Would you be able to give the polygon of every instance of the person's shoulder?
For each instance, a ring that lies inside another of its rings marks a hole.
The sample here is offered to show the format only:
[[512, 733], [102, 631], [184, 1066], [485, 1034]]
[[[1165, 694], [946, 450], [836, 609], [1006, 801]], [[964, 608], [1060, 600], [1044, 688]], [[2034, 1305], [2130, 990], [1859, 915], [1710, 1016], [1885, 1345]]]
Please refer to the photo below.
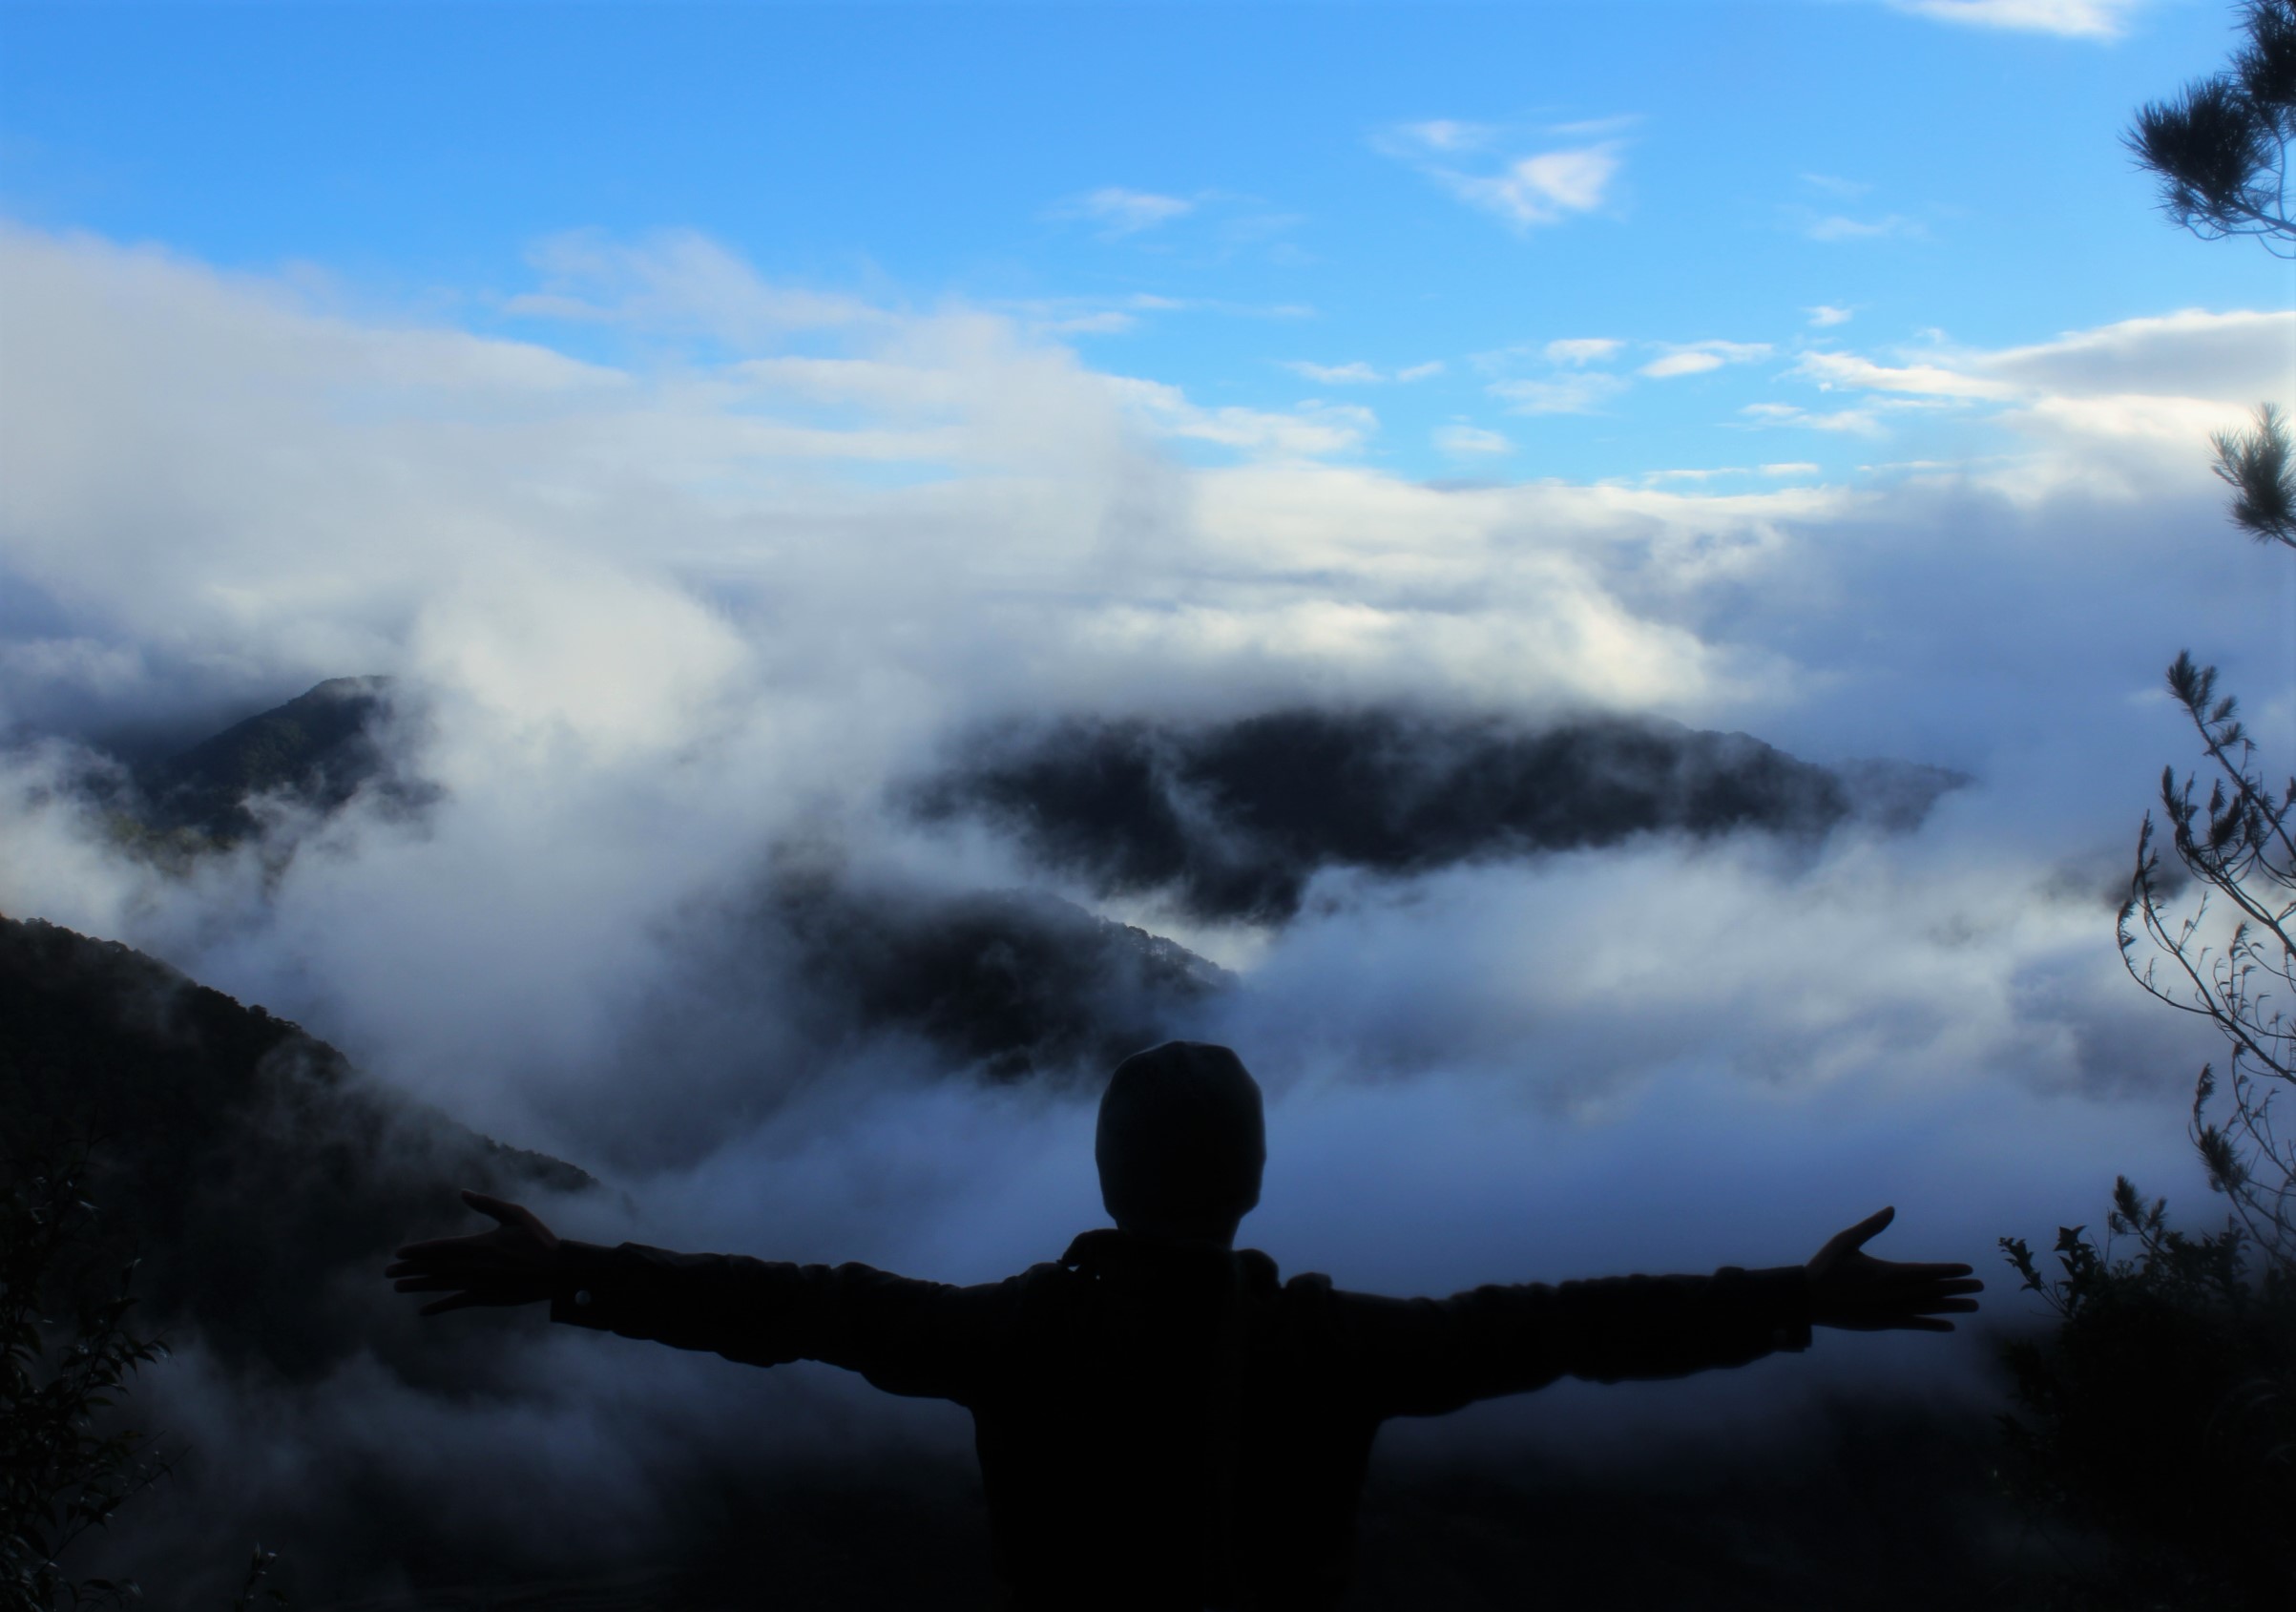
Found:
[[1238, 1249], [1236, 1257], [1248, 1291], [1260, 1298], [1280, 1301], [1287, 1307], [1324, 1302], [1334, 1290], [1330, 1276], [1318, 1272], [1298, 1273], [1284, 1280], [1272, 1257], [1258, 1249]]

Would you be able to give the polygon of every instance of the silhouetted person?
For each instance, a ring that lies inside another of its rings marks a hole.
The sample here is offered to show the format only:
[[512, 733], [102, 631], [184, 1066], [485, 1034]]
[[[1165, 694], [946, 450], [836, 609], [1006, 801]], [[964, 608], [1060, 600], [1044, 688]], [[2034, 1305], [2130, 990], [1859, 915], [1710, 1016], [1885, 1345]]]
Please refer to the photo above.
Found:
[[1111, 1228], [1082, 1233], [1060, 1258], [996, 1284], [960, 1288], [904, 1278], [853, 1263], [833, 1267], [560, 1241], [526, 1208], [467, 1191], [464, 1200], [500, 1224], [486, 1233], [407, 1246], [387, 1271], [402, 1291], [450, 1293], [421, 1311], [549, 1301], [553, 1318], [765, 1366], [810, 1358], [854, 1370], [889, 1392], [951, 1399], [972, 1411], [998, 1572], [1018, 1608], [1322, 1608], [1337, 1602], [1349, 1574], [1354, 1511], [1376, 1431], [1388, 1416], [1442, 1414], [1482, 1398], [1536, 1389], [1565, 1374], [1601, 1381], [1673, 1376], [1807, 1347], [1811, 1327], [1952, 1330], [1944, 1315], [1975, 1309], [1970, 1266], [1884, 1263], [1859, 1251], [1893, 1216], [1887, 1208], [1832, 1239], [1805, 1267], [1479, 1288], [1440, 1301], [1342, 1292], [1317, 1274], [1282, 1281], [1266, 1254], [1230, 1247], [1240, 1218], [1258, 1203], [1264, 1151], [1261, 1092], [1232, 1051], [1176, 1041], [1124, 1060], [1101, 1102], [1096, 1151]]

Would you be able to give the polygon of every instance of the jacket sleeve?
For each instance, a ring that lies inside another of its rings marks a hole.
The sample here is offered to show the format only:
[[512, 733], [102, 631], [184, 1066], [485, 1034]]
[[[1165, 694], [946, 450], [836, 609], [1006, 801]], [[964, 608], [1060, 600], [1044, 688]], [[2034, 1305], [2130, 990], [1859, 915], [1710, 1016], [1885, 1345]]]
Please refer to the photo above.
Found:
[[1638, 1276], [1547, 1285], [1485, 1286], [1445, 1300], [1405, 1300], [1332, 1291], [1329, 1325], [1347, 1371], [1369, 1396], [1380, 1414], [1439, 1414], [1479, 1399], [1535, 1389], [1566, 1375], [1604, 1382], [1678, 1376], [1712, 1368], [1742, 1365], [1774, 1351], [1806, 1350], [1811, 1335], [1807, 1276], [1797, 1266], [1752, 1271], [1728, 1267], [1711, 1276]]
[[770, 1366], [806, 1358], [856, 1371], [888, 1392], [970, 1402], [999, 1352], [1013, 1308], [1012, 1282], [964, 1288], [905, 1278], [860, 1264], [801, 1266], [729, 1255], [675, 1253], [633, 1243], [612, 1247], [564, 1241], [565, 1268], [551, 1306], [552, 1320], [719, 1354], [744, 1364]]

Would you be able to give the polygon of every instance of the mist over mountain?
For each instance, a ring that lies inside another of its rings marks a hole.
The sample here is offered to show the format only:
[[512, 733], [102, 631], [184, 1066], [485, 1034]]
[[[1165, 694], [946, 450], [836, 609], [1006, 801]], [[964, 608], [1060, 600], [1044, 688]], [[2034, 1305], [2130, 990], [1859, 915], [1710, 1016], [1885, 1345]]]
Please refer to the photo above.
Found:
[[962, 758], [910, 787], [910, 806], [930, 821], [975, 817], [1013, 836], [1041, 867], [1084, 881], [1100, 895], [1159, 893], [1198, 919], [1282, 922], [1297, 915], [1310, 879], [1328, 867], [1407, 876], [1462, 863], [1616, 845], [1636, 835], [1670, 832], [1703, 838], [1747, 829], [1789, 836], [1821, 837], [1862, 808], [1891, 830], [1915, 827], [1938, 796], [1968, 780], [1942, 769], [1869, 761], [1846, 775], [1802, 761], [1743, 733], [1711, 733], [1648, 719], [1585, 718], [1539, 727], [1503, 719], [1374, 708], [1337, 710], [1301, 707], [1212, 723], [1073, 718], [1052, 722], [1014, 722], [968, 738]]
[[245, 1006], [134, 950], [39, 921], [0, 918], [0, 1071], [5, 1071], [9, 1104], [0, 1133], [14, 1148], [84, 1142], [91, 1152], [90, 1187], [120, 1252], [142, 1259], [137, 1289], [145, 1317], [159, 1328], [198, 1336], [223, 1363], [300, 1380], [322, 1376], [378, 1337], [371, 1269], [412, 1228], [452, 1217], [457, 1186], [505, 1192], [581, 1193], [598, 1184], [574, 1164], [500, 1143], [361, 1076], [336, 1050], [259, 1006]]
[[785, 873], [772, 881], [754, 911], [784, 939], [801, 998], [833, 1014], [848, 1035], [907, 1031], [931, 1041], [943, 1057], [997, 1080], [1057, 1074], [1102, 1074], [1128, 1054], [1156, 1043], [1176, 1019], [1235, 982], [1231, 974], [1172, 940], [1098, 917], [1044, 892], [1018, 890], [922, 890], [839, 878], [823, 870]]
[[394, 678], [372, 676], [331, 678], [276, 707], [262, 710], [186, 748], [129, 766], [125, 789], [115, 785], [104, 793], [157, 848], [179, 854], [228, 848], [261, 833], [265, 807], [326, 815], [340, 810], [364, 789], [382, 809], [409, 816], [437, 802], [439, 786], [411, 774], [400, 764], [401, 749], [385, 742], [385, 729], [401, 715], [402, 688]]
[[[39, 922], [0, 919], [0, 1068], [8, 1071], [11, 1137], [53, 1126], [95, 1139], [94, 1188], [114, 1251], [138, 1251], [141, 1324], [166, 1333], [180, 1358], [136, 1386], [138, 1410], [158, 1416], [185, 1475], [142, 1499], [115, 1540], [150, 1575], [149, 1604], [188, 1609], [223, 1594], [249, 1536], [281, 1545], [297, 1603], [365, 1612], [519, 1605], [575, 1612], [743, 1603], [769, 1564], [777, 1604], [808, 1609], [993, 1605], [976, 1478], [941, 1429], [889, 1435], [901, 1418], [804, 1366], [767, 1372], [542, 1325], [533, 1311], [419, 1321], [376, 1273], [402, 1236], [469, 1227], [450, 1208], [454, 1185], [478, 1185], [561, 1214], [615, 1214], [595, 1180], [574, 1165], [495, 1142], [365, 1079], [327, 1044], [127, 948]], [[1382, 1463], [1362, 1507], [1362, 1579], [1346, 1604], [1509, 1608], [1534, 1579], [1569, 1597], [1630, 1586], [1722, 1607], [1822, 1606], [1917, 1539], [1948, 1539], [1985, 1515], [1985, 1424], [1909, 1396], [1848, 1399], [1728, 1450], [1690, 1435], [1604, 1466], [1417, 1450]], [[1110, 973], [1184, 993], [1221, 984], [1192, 954], [1037, 897], [955, 898], [908, 933], [830, 886], [795, 880], [773, 898], [820, 960], [881, 952], [887, 960], [854, 1000], [880, 1000], [903, 971], [929, 978], [971, 947], [1020, 967], [1067, 947], [1079, 974]], [[953, 1051], [1061, 1047], [1062, 1014], [983, 988], [991, 1012], [958, 1012], [958, 968], [922, 1024]], [[1910, 1607], [2022, 1588], [2030, 1564], [1988, 1539], [1935, 1553], [1868, 1604]]]

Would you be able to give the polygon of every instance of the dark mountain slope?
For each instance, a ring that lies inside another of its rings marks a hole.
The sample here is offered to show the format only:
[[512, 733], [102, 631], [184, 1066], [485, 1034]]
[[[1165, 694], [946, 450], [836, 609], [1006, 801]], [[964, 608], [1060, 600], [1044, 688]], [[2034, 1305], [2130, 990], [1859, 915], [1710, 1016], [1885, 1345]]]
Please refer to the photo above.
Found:
[[330, 679], [280, 706], [259, 713], [173, 756], [138, 768], [136, 773], [145, 827], [162, 834], [187, 831], [226, 847], [259, 830], [249, 801], [279, 794], [324, 814], [339, 809], [363, 787], [378, 788], [392, 804], [411, 810], [435, 795], [435, 787], [402, 774], [377, 736], [393, 712], [394, 680], [380, 677]]
[[1797, 759], [1745, 734], [1702, 732], [1670, 723], [1601, 717], [1537, 728], [1497, 719], [1378, 708], [1348, 711], [1296, 709], [1208, 724], [1085, 719], [1011, 725], [971, 738], [961, 760], [907, 790], [908, 806], [928, 820], [975, 816], [1012, 832], [1037, 861], [1103, 893], [1163, 891], [1199, 917], [1282, 921], [1294, 915], [1314, 872], [1337, 866], [1403, 876], [1467, 862], [1609, 845], [1653, 831], [1709, 836], [1743, 829], [1818, 837], [1879, 801], [1885, 827], [1913, 827], [1939, 794], [1966, 780], [1936, 769], [1865, 763], [1854, 779]]
[[374, 1279], [386, 1252], [416, 1228], [456, 1219], [455, 1187], [576, 1189], [595, 1184], [584, 1172], [553, 1159], [503, 1146], [364, 1079], [336, 1050], [291, 1024], [201, 986], [140, 953], [38, 921], [0, 920], [0, 1137], [15, 1151], [83, 1139], [93, 1144], [94, 1195], [111, 1233], [144, 1258], [137, 1284], [144, 1313], [164, 1328], [194, 1328], [232, 1365], [261, 1363], [292, 1376], [315, 1374], [361, 1345], [382, 1283]]
[[1125, 1056], [1170, 1037], [1193, 1007], [1233, 983], [1232, 975], [1172, 940], [1102, 918], [1056, 897], [1031, 891], [919, 891], [846, 877], [785, 875], [774, 881], [758, 912], [790, 949], [789, 967], [811, 1012], [835, 1015], [832, 1030], [861, 1035], [893, 1030], [923, 1036], [954, 1062], [996, 1080], [1077, 1073], [1100, 1076]]

